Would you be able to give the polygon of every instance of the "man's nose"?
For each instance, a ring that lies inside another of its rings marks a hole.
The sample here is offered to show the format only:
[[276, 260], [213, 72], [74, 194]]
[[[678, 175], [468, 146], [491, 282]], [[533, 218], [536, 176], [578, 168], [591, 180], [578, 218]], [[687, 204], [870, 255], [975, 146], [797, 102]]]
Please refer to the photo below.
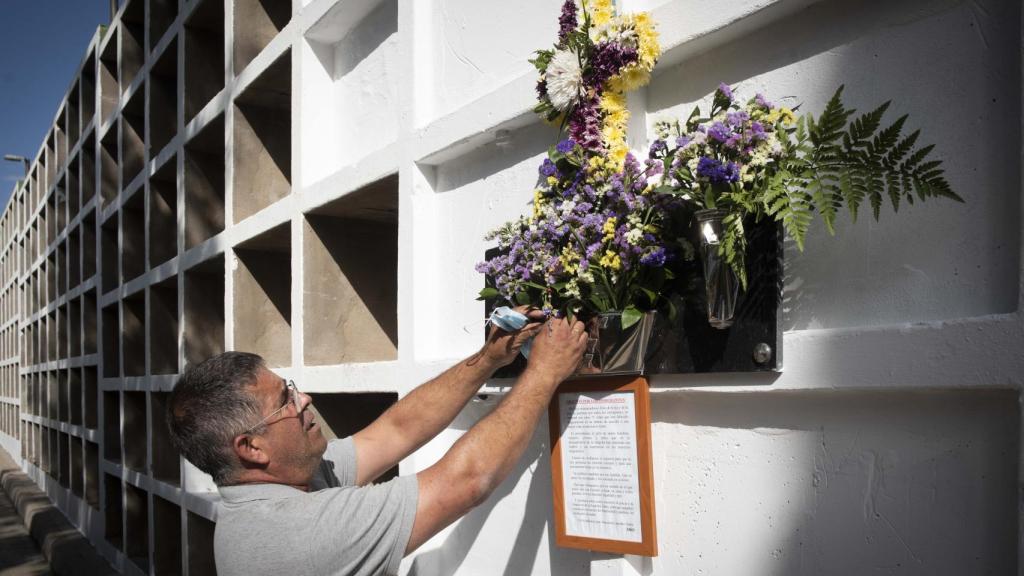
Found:
[[304, 411], [306, 408], [312, 404], [312, 398], [307, 394], [300, 391], [296, 390], [296, 392], [300, 401], [300, 412]]

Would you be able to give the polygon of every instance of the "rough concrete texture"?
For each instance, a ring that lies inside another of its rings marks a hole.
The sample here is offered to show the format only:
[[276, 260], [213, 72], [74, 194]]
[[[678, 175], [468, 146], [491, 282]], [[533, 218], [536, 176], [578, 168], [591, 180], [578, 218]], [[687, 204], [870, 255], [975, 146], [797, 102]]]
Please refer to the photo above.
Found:
[[262, 355], [269, 366], [287, 366], [291, 364], [291, 345], [290, 258], [287, 253], [258, 251], [237, 251], [238, 262], [234, 277], [234, 299], [235, 349], [250, 351]]
[[378, 222], [317, 216], [309, 216], [305, 224], [305, 275], [304, 292], [305, 360], [308, 365], [317, 365], [392, 360], [397, 357], [397, 321], [395, 307], [397, 296], [397, 222]]
[[[53, 573], [59, 576], [89, 575], [96, 576], [118, 574], [108, 562], [102, 558], [89, 542], [50, 501], [49, 499], [20, 468], [5, 451], [0, 451], [0, 486], [33, 540], [45, 559], [36, 557], [33, 561], [16, 569], [10, 574], [46, 574], [45, 565], [47, 560]], [[10, 516], [4, 514], [3, 522], [14, 538], [10, 543], [5, 539], [0, 556], [0, 563], [16, 555], [18, 549], [29, 554], [28, 543], [22, 539], [23, 533], [10, 523]]]

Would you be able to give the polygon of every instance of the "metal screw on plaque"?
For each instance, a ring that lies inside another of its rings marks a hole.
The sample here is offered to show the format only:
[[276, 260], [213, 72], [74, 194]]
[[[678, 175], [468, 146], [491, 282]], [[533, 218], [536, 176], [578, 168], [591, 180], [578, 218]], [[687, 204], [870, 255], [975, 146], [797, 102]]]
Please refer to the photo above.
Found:
[[772, 356], [772, 347], [766, 343], [762, 342], [755, 345], [753, 351], [753, 360], [758, 364], [765, 364], [771, 360]]

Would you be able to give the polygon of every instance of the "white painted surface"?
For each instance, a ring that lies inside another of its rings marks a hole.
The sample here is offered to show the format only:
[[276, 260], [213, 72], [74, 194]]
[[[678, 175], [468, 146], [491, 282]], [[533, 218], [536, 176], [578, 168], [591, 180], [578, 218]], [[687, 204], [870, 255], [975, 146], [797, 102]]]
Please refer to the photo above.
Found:
[[[882, 5], [864, 0], [751, 0], [713, 4], [691, 0], [632, 0], [623, 5], [654, 10], [666, 52], [650, 89], [629, 100], [641, 127], [663, 114], [683, 113], [723, 80], [747, 96], [764, 89], [771, 98], [796, 97], [817, 113], [838, 84], [846, 82], [846, 101], [863, 110], [892, 97], [889, 119], [905, 113], [945, 162], [949, 179], [968, 204], [935, 201], [883, 212], [881, 222], [841, 220], [836, 239], [815, 228], [802, 255], [787, 245], [787, 299], [784, 305], [786, 371], [782, 374], [660, 376], [653, 379], [652, 408], [659, 558], [625, 558], [558, 548], [552, 539], [548, 428], [541, 422], [520, 465], [489, 501], [428, 543], [403, 564], [406, 574], [551, 574], [1006, 574], [1020, 571], [1020, 390], [1024, 379], [1021, 229], [1021, 7], [1011, 0], [899, 0]], [[230, 273], [233, 246], [282, 223], [300, 224], [305, 212], [394, 172], [399, 173], [399, 356], [394, 362], [308, 368], [297, 364], [284, 371], [317, 391], [407, 391], [481, 344], [483, 305], [474, 299], [482, 281], [472, 268], [486, 249], [483, 232], [527, 210], [538, 163], [557, 134], [532, 118], [534, 75], [526, 57], [554, 41], [559, 2], [482, 3], [465, 0], [296, 0], [293, 22], [170, 143], [173, 149], [203, 127], [287, 48], [293, 50], [293, 194], [237, 225], [231, 225], [232, 169], [228, 168], [227, 230], [131, 285], [132, 290], [224, 251]], [[447, 431], [402, 464], [405, 475], [428, 467], [497, 402], [510, 383], [497, 381], [487, 386], [488, 401], [471, 403]], [[214, 514], [208, 477], [186, 466], [183, 491], [161, 494], [208, 518]], [[293, 359], [302, 359], [302, 235], [292, 238]], [[232, 274], [226, 273], [226, 339], [233, 342]], [[102, 518], [91, 518], [87, 530], [110, 558], [120, 558], [102, 539]], [[137, 389], [163, 390], [166, 380], [128, 382]], [[100, 211], [100, 222], [118, 217], [120, 200]], [[101, 300], [101, 309], [127, 292], [124, 287]], [[510, 130], [506, 144], [495, 143], [497, 130]], [[26, 263], [30, 272], [46, 260]]]

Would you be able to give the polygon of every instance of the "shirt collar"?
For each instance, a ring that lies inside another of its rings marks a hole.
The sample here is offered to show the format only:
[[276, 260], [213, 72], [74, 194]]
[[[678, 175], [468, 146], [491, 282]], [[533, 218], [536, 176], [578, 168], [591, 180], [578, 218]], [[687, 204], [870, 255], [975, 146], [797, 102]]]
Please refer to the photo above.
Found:
[[291, 486], [280, 484], [261, 483], [257, 484], [247, 484], [224, 486], [218, 487], [218, 491], [225, 502], [236, 503], [260, 500], [270, 500], [283, 499], [305, 494], [305, 492]]

